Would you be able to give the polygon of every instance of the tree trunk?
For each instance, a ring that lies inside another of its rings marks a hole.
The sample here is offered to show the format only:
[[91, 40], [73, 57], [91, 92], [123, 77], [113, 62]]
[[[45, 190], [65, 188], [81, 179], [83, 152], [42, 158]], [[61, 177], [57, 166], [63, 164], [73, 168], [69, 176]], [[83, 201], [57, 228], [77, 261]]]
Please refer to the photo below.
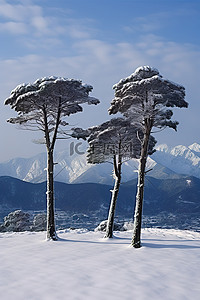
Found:
[[44, 124], [45, 139], [46, 143], [47, 155], [47, 208], [47, 239], [56, 240], [57, 240], [57, 236], [55, 228], [54, 204], [54, 167], [53, 152], [56, 140], [59, 125], [60, 121], [61, 109], [61, 98], [59, 98], [58, 113], [57, 111], [56, 123], [53, 135], [52, 142], [50, 140], [50, 130], [48, 127], [48, 119], [47, 110], [45, 105], [43, 106]]
[[116, 157], [114, 157], [114, 172], [115, 182], [114, 187], [112, 191], [112, 196], [110, 205], [108, 218], [107, 223], [106, 233], [104, 237], [107, 238], [112, 238], [113, 236], [114, 221], [114, 217], [116, 205], [118, 195], [121, 181], [121, 167], [122, 163], [121, 158], [119, 155], [118, 162], [117, 164], [116, 161]]
[[54, 172], [53, 154], [53, 150], [49, 150], [48, 148], [47, 153], [47, 239], [57, 240], [57, 237], [55, 227], [54, 207], [54, 182], [53, 175], [54, 177], [53, 170]]
[[136, 248], [140, 248], [141, 246], [141, 236], [142, 216], [143, 202], [144, 190], [145, 170], [146, 163], [148, 154], [148, 147], [150, 134], [151, 130], [151, 126], [148, 126], [146, 123], [144, 137], [143, 139], [140, 158], [139, 162], [138, 175], [138, 180], [137, 189], [136, 202], [134, 220], [134, 224], [133, 235], [131, 245]]

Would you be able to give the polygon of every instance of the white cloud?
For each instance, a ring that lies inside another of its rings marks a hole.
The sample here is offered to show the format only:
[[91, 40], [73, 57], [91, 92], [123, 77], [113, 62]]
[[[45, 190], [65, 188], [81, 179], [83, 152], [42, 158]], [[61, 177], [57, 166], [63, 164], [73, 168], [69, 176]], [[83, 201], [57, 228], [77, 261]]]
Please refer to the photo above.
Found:
[[196, 84], [199, 77], [200, 67], [200, 50], [191, 44], [181, 44], [164, 40], [164, 39], [154, 35], [148, 35], [144, 36], [140, 42], [136, 44], [138, 51], [142, 52], [144, 57], [148, 58], [149, 62], [159, 69], [161, 69], [164, 76], [169, 76], [176, 80], [181, 81], [185, 84], [191, 83]]
[[0, 16], [4, 17], [4, 18], [16, 21], [20, 21], [24, 18], [23, 16], [25, 12], [25, 8], [21, 5], [12, 5], [8, 3], [5, 1], [1, 0], [0, 3]]
[[[30, 34], [32, 33], [41, 35], [42, 34], [51, 34], [55, 31], [56, 27], [52, 30], [51, 25], [52, 27], [51, 20], [47, 17], [43, 17], [43, 10], [39, 5], [35, 5], [28, 1], [23, 4], [10, 4], [3, 0], [0, 3], [0, 16], [4, 17], [5, 22], [1, 21], [1, 25], [7, 33], [22, 34]], [[14, 25], [16, 25], [16, 30], [14, 30]], [[23, 29], [26, 28], [26, 30]]]
[[48, 32], [48, 23], [46, 19], [44, 17], [40, 16], [35, 16], [31, 18], [31, 24], [37, 31], [41, 33], [45, 33]]
[[80, 52], [82, 55], [86, 55], [87, 57], [91, 57], [92, 60], [99, 62], [97, 63], [108, 64], [110, 61], [110, 57], [111, 59], [114, 50], [113, 46], [109, 44], [99, 40], [92, 39], [88, 39], [83, 41], [77, 42], [74, 45], [79, 54]]
[[[187, 96], [191, 104], [188, 113], [189, 119], [198, 112], [200, 108], [197, 96], [199, 94], [200, 60], [200, 53], [199, 49], [195, 49], [194, 45], [182, 44], [168, 41], [154, 34], [144, 34], [145, 30], [143, 25], [143, 34], [131, 42], [117, 42], [113, 43], [97, 38], [97, 31], [92, 20], [82, 19], [77, 20], [70, 18], [59, 19], [48, 15], [48, 17], [41, 7], [34, 5], [29, 1], [24, 1], [24, 5], [9, 5], [4, 1], [0, 1], [0, 14], [5, 18], [5, 22], [0, 24], [0, 32], [5, 31], [10, 34], [21, 35], [20, 40], [23, 47], [26, 46], [26, 51], [20, 57], [16, 57], [13, 50], [13, 58], [0, 61], [1, 100], [8, 96], [11, 90], [17, 85], [23, 82], [32, 82], [38, 78], [43, 76], [54, 75], [81, 79], [94, 87], [94, 95], [100, 98], [102, 104], [95, 110], [92, 116], [81, 114], [78, 115], [78, 120], [86, 118], [92, 122], [101, 122], [108, 118], [107, 113], [107, 109], [113, 96], [112, 86], [122, 78], [130, 75], [139, 65], [150, 65], [158, 68], [162, 75], [176, 82], [185, 85]], [[189, 130], [186, 118], [187, 113], [183, 112], [178, 119], [182, 124], [182, 135]], [[1, 111], [6, 117], [0, 119], [2, 130], [4, 127], [5, 120], [9, 115], [8, 108], [2, 107]], [[197, 120], [194, 118], [191, 123], [191, 137], [198, 127]], [[15, 139], [16, 130], [11, 132], [10, 138]], [[148, 30], [153, 31], [152, 23], [149, 23]], [[139, 20], [145, 24], [148, 24], [147, 20]]]
[[[71, 47], [71, 51], [68, 51], [65, 55], [45, 56], [45, 52], [41, 55], [28, 55], [14, 59], [6, 60], [0, 62], [1, 69], [5, 70], [4, 77], [8, 76], [11, 78], [16, 74], [19, 81], [24, 78], [30, 80], [36, 76], [52, 74], [66, 76], [75, 76], [80, 78], [83, 75], [95, 82], [97, 76], [107, 80], [111, 86], [119, 79], [124, 76], [127, 76], [135, 70], [139, 66], [148, 64], [157, 67], [164, 76], [179, 83], [196, 85], [199, 77], [200, 63], [200, 52], [195, 49], [192, 45], [183, 45], [166, 41], [155, 36], [149, 35], [144, 37], [137, 43], [119, 43], [113, 44], [96, 39], [75, 40]], [[55, 42], [59, 46], [59, 40], [50, 39], [49, 44]]]
[[91, 33], [94, 31], [92, 27], [88, 26], [87, 22], [88, 23], [90, 24], [91, 21], [86, 19], [87, 20], [77, 20], [70, 18], [66, 21], [65, 33], [74, 39], [87, 39], [91, 38]]
[[25, 24], [21, 22], [12, 22], [14, 21], [10, 22], [0, 23], [0, 32], [8, 32], [15, 35], [24, 34], [28, 33], [27, 32], [27, 28]]
[[25, 21], [34, 16], [41, 15], [42, 10], [40, 7], [40, 6], [30, 4], [28, 1], [22, 5], [23, 4], [11, 4], [6, 1], [2, 0], [0, 2], [0, 16], [1, 16], [8, 20], [13, 21]]
[[[198, 82], [200, 66], [200, 53], [191, 45], [182, 45], [165, 41], [155, 36], [144, 36], [140, 42], [135, 44], [127, 43], [122, 43], [112, 44], [99, 40], [90, 39], [79, 41], [75, 41], [72, 47], [73, 51], [61, 56], [45, 55], [45, 51], [42, 55], [28, 55], [14, 59], [6, 60], [0, 62], [0, 69], [4, 70], [1, 82], [6, 84], [6, 78], [9, 78], [9, 84], [10, 88], [14, 88], [18, 84], [25, 81], [31, 82], [38, 77], [52, 75], [78, 78], [93, 85], [95, 90], [99, 92], [101, 99], [111, 99], [113, 93], [112, 86], [122, 78], [131, 74], [139, 65], [150, 65], [158, 68], [162, 75], [167, 78], [185, 86], [191, 102], [196, 101], [196, 96], [198, 93]], [[50, 39], [49, 44], [53, 43]]]

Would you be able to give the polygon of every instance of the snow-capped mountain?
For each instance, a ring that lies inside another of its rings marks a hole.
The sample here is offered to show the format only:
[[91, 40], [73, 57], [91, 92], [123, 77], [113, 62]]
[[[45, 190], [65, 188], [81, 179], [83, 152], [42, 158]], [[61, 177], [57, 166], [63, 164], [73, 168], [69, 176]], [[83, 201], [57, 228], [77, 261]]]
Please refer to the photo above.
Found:
[[[147, 174], [150, 176], [163, 179], [180, 177], [178, 174], [194, 176], [200, 178], [200, 144], [195, 143], [187, 147], [182, 145], [171, 148], [166, 145], [160, 145], [156, 147], [156, 151], [152, 156], [148, 158], [147, 165], [147, 170], [153, 169]], [[86, 154], [81, 155], [75, 154], [70, 156], [67, 150], [61, 152], [55, 153], [54, 162], [55, 160], [55, 180], [58, 181], [68, 183], [81, 183], [92, 182], [97, 183], [112, 184], [113, 180], [112, 175], [112, 164], [108, 163], [94, 165], [90, 164], [87, 164], [86, 158]], [[17, 158], [0, 164], [0, 176], [10, 176], [29, 182], [41, 182], [46, 180], [46, 154], [42, 153], [30, 158]], [[136, 177], [137, 174], [138, 160], [133, 159], [124, 163], [122, 169], [122, 181], [125, 182], [131, 180]]]
[[174, 172], [179, 174], [183, 174], [195, 176], [195, 177], [200, 178], [200, 145], [196, 143], [195, 143], [187, 147], [182, 145], [181, 145], [171, 148], [164, 144], [165, 145], [159, 145], [156, 149], [157, 151], [153, 154], [151, 158], [158, 164], [162, 164], [163, 166], [168, 168]]
[[[41, 182], [46, 180], [46, 153], [42, 153], [30, 158], [16, 158], [4, 163], [0, 163], [0, 176], [10, 176], [29, 182]], [[55, 165], [55, 180], [68, 183], [72, 182], [91, 166], [87, 165], [85, 157], [82, 155], [78, 155], [75, 157], [70, 157], [67, 150], [61, 152], [55, 153], [54, 159]]]

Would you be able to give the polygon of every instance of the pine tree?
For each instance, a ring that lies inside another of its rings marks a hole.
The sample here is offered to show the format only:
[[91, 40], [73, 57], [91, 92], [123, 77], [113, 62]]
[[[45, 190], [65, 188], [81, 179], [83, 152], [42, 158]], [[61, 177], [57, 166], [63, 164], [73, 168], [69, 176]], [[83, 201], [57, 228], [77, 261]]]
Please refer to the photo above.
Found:
[[65, 136], [66, 132], [64, 128], [68, 124], [65, 120], [67, 117], [83, 110], [81, 104], [85, 103], [92, 104], [98, 104], [99, 100], [93, 97], [90, 97], [89, 94], [92, 90], [92, 86], [88, 85], [83, 85], [81, 81], [72, 79], [50, 76], [52, 77], [45, 77], [37, 80], [32, 84], [22, 84], [17, 86], [11, 93], [10, 97], [5, 100], [5, 104], [11, 106], [19, 115], [15, 118], [11, 118], [7, 121], [13, 124], [18, 124], [30, 130], [40, 130], [43, 134], [47, 152], [47, 238], [49, 239], [56, 240], [57, 238], [55, 227], [54, 208], [54, 182], [53, 178], [54, 166], [53, 156], [56, 140], [60, 135]]
[[[107, 227], [105, 237], [112, 238], [113, 235], [114, 217], [117, 199], [121, 182], [121, 174], [122, 166], [123, 162], [129, 159], [134, 158], [138, 158], [140, 153], [141, 147], [140, 140], [143, 136], [142, 132], [136, 126], [132, 125], [129, 121], [122, 118], [115, 118], [98, 126], [96, 126], [88, 130], [90, 133], [88, 140], [89, 144], [88, 155], [88, 162], [93, 164], [100, 163], [108, 162], [112, 161], [113, 165], [113, 176], [115, 181], [112, 193], [107, 223]], [[154, 138], [151, 136], [148, 151], [151, 152], [156, 142]]]
[[11, 231], [16, 232], [29, 231], [30, 229], [31, 224], [30, 221], [30, 216], [29, 214], [24, 212], [21, 210], [16, 210], [16, 211], [9, 213], [7, 217], [6, 215], [4, 218], [4, 224], [5, 231]]
[[184, 100], [185, 96], [185, 88], [182, 86], [165, 79], [160, 75], [157, 69], [147, 66], [140, 67], [132, 74], [128, 77], [119, 81], [113, 88], [115, 91], [115, 97], [112, 101], [109, 110], [109, 114], [115, 114], [120, 112], [136, 126], [141, 129], [143, 133], [143, 137], [141, 140], [141, 150], [139, 162], [138, 176], [138, 180], [134, 221], [134, 226], [132, 242], [133, 247], [137, 248], [141, 247], [141, 235], [142, 213], [144, 189], [145, 169], [148, 153], [148, 149], [150, 136], [154, 127], [161, 129], [168, 127], [175, 129], [177, 129], [178, 122], [171, 120], [173, 113], [170, 108], [177, 107], [181, 108], [183, 107], [188, 108], [188, 103]]

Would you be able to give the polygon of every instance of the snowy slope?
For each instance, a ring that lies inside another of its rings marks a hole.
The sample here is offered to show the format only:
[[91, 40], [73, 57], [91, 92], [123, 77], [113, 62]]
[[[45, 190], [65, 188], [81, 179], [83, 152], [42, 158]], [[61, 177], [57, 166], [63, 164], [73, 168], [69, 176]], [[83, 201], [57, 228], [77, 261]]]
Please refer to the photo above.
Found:
[[[30, 158], [19, 158], [13, 159], [7, 162], [0, 164], [0, 176], [9, 176], [17, 178], [25, 181], [32, 182], [41, 182], [46, 180], [46, 153], [42, 153]], [[64, 151], [55, 153], [54, 160], [55, 164], [55, 179], [58, 181], [70, 183], [73, 181], [90, 167], [86, 162], [85, 155], [77, 155], [70, 158], [68, 151]]]
[[[157, 146], [157, 151], [152, 156], [148, 158], [147, 166], [147, 170], [152, 169], [148, 174], [148, 175], [159, 179], [176, 178], [178, 174], [191, 175], [200, 178], [200, 144], [195, 143], [187, 147], [181, 145], [171, 148], [166, 145], [161, 145]], [[84, 183], [89, 182], [111, 184], [113, 183], [112, 172], [112, 164], [107, 163], [96, 165], [87, 164], [86, 159], [86, 154], [80, 155], [75, 154], [70, 157], [68, 150], [56, 153], [55, 154], [55, 180], [67, 183]], [[25, 159], [23, 158], [14, 159], [8, 162], [2, 163], [0, 165], [0, 176], [11, 176], [29, 182], [41, 182], [46, 180], [46, 154], [42, 153], [34, 157]], [[136, 178], [137, 173], [136, 172], [138, 165], [138, 161], [133, 159], [124, 163], [122, 169], [122, 181], [125, 182]]]
[[42, 153], [30, 158], [16, 158], [4, 163], [0, 163], [0, 176], [11, 176], [22, 180], [26, 178], [27, 181], [31, 181], [32, 179], [42, 175], [41, 174], [44, 172], [44, 168], [46, 167], [46, 157], [45, 153]]
[[199, 299], [200, 289], [200, 270], [199, 266], [200, 256], [200, 233], [188, 231], [167, 230], [159, 229], [143, 229], [142, 234], [143, 248], [135, 249], [129, 246], [131, 239], [132, 232], [115, 232], [116, 239], [104, 240], [101, 232], [89, 232], [85, 230], [68, 230], [59, 232], [60, 241], [56, 242], [46, 242], [44, 233], [8, 233], [0, 234], [0, 291], [1, 299], [8, 300], [47, 300], [67, 299], [74, 300], [125, 300], [136, 299], [147, 300], [151, 299], [158, 300], [182, 300]]
[[156, 152], [152, 155], [152, 159], [157, 162], [155, 163], [161, 164], [166, 167], [178, 174], [185, 174], [193, 176], [200, 178], [200, 145], [196, 143], [195, 143], [187, 147], [182, 145], [181, 145], [171, 148], [166, 145], [160, 145], [156, 147]]

